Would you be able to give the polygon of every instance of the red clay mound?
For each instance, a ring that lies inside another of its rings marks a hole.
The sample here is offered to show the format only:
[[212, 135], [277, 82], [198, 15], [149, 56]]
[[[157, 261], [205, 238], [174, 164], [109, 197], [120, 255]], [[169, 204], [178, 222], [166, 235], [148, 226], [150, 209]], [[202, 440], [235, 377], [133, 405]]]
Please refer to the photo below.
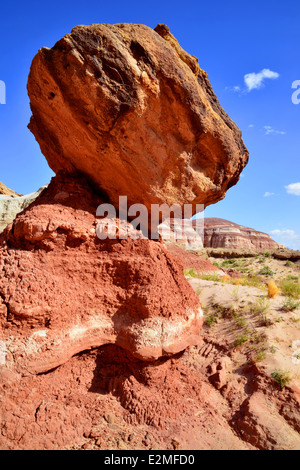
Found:
[[24, 374], [45, 372], [65, 362], [75, 354], [88, 348], [113, 343], [125, 348], [137, 357], [147, 360], [152, 360], [179, 352], [191, 344], [197, 343], [202, 323], [202, 314], [199, 299], [184, 278], [182, 265], [169, 254], [164, 245], [147, 239], [99, 240], [96, 234], [97, 220], [95, 216], [99, 201], [83, 180], [59, 177], [53, 179], [50, 185], [26, 211], [18, 216], [12, 225], [3, 233], [0, 251], [0, 263], [2, 274], [0, 281], [1, 319], [1, 335], [7, 351], [6, 366], [17, 370]]
[[25, 450], [56, 449], [147, 449], [151, 448], [170, 449], [230, 448], [243, 449], [247, 448], [234, 434], [222, 416], [220, 399], [212, 386], [202, 381], [200, 376], [185, 365], [180, 356], [169, 359], [161, 359], [150, 365], [133, 357], [117, 346], [109, 345], [89, 352], [85, 351], [57, 369], [46, 374], [24, 377], [19, 383], [13, 374], [2, 376], [0, 389], [2, 401], [0, 419], [1, 426], [0, 445], [1, 450], [16, 449]]
[[194, 269], [195, 272], [202, 274], [210, 274], [215, 273], [221, 276], [225, 276], [225, 272], [213, 265], [211, 261], [201, 258], [198, 254], [185, 250], [177, 245], [169, 244], [166, 245], [168, 250], [172, 255], [178, 259], [180, 259], [184, 266], [184, 269]]

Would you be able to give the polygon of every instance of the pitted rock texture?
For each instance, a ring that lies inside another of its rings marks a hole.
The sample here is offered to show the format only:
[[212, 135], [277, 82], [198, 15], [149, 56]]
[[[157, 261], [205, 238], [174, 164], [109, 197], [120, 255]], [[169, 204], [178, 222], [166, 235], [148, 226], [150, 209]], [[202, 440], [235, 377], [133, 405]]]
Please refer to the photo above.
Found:
[[84, 174], [93, 185], [105, 192], [109, 201], [117, 207], [120, 195], [128, 196], [128, 204], [142, 203], [150, 210], [152, 204], [192, 204], [194, 214], [197, 209], [196, 204], [209, 205], [222, 199], [229, 188], [237, 183], [240, 174], [248, 160], [248, 152], [241, 137], [241, 132], [221, 107], [205, 72], [199, 67], [197, 59], [183, 50], [166, 25], [158, 25], [154, 30], [144, 25], [126, 24], [95, 24], [88, 26], [77, 26], [51, 49], [42, 48], [33, 60], [28, 81], [28, 89], [32, 114], [29, 128], [35, 136], [50, 166], [55, 173], [62, 170], [72, 173], [75, 169]]
[[254, 229], [242, 226], [226, 220], [217, 218], [204, 218], [204, 247], [211, 248], [249, 249], [254, 250], [263, 250], [261, 249], [274, 250], [280, 248], [280, 245], [273, 240], [268, 234], [254, 230]]
[[82, 179], [57, 175], [49, 186], [31, 206], [16, 218], [13, 224], [1, 234], [0, 263], [0, 306], [1, 344], [5, 351], [4, 366], [24, 375], [44, 372], [56, 367], [70, 359], [73, 355], [90, 348], [112, 343], [127, 349], [133, 356], [149, 361], [184, 350], [188, 345], [197, 344], [202, 324], [202, 312], [198, 298], [184, 278], [182, 264], [170, 255], [162, 243], [147, 239], [101, 240], [97, 237], [96, 207], [102, 202]]

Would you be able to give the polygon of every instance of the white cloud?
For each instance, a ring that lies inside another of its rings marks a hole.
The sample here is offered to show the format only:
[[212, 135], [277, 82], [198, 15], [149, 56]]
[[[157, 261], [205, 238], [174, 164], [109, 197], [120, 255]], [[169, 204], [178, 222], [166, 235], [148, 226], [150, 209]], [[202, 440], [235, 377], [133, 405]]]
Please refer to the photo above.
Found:
[[281, 238], [287, 240], [295, 240], [299, 238], [299, 237], [295, 232], [294, 230], [288, 229], [281, 230], [277, 229], [276, 229], [269, 232], [273, 235]]
[[250, 73], [245, 75], [244, 77], [244, 81], [246, 85], [249, 92], [254, 89], [258, 89], [261, 88], [264, 84], [265, 79], [277, 79], [279, 76], [279, 74], [268, 69], [263, 69], [261, 72], [257, 73]]
[[293, 195], [300, 196], [300, 183], [293, 183], [286, 186], [285, 187], [287, 191], [287, 193]]
[[247, 127], [252, 128], [256, 127], [252, 124], [251, 124]]
[[265, 131], [265, 135], [273, 134], [286, 135], [286, 132], [285, 131], [281, 131], [273, 129], [272, 126], [264, 126]]
[[270, 197], [276, 194], [272, 192], [265, 192], [264, 197]]
[[241, 89], [241, 87], [237, 85], [235, 86], [229, 86], [225, 87], [225, 90], [228, 91], [235, 93], [237, 93], [241, 94], [245, 92]]

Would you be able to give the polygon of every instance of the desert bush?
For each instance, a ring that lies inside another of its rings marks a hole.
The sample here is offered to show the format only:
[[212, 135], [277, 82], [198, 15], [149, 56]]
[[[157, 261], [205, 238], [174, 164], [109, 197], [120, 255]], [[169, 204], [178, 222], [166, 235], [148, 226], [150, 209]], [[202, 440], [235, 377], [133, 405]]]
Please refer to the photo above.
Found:
[[199, 277], [197, 273], [195, 271], [193, 267], [192, 269], [188, 269], [190, 270], [186, 269], [184, 271], [184, 275], [187, 276], [196, 278]]
[[270, 280], [268, 283], [268, 297], [270, 298], [274, 298], [280, 291], [280, 290], [277, 286], [274, 280]]
[[260, 296], [256, 301], [256, 302], [251, 305], [250, 308], [251, 313], [255, 315], [260, 315], [268, 311], [270, 304], [267, 298], [262, 296]]
[[236, 320], [236, 325], [241, 328], [246, 326], [247, 322], [244, 316], [243, 315], [239, 315], [238, 317], [237, 315], [235, 322]]
[[295, 302], [293, 298], [292, 297], [288, 297], [284, 302], [281, 307], [281, 310], [288, 312], [292, 311], [296, 309], [300, 306], [300, 304], [299, 302]]
[[217, 315], [210, 315], [206, 318], [205, 323], [210, 327], [212, 327], [216, 322], [217, 324], [218, 317]]
[[274, 274], [274, 273], [269, 266], [265, 266], [257, 273], [260, 275], [269, 277], [267, 276], [273, 276]]
[[234, 347], [238, 347], [242, 345], [249, 340], [248, 336], [244, 334], [241, 335], [236, 337], [236, 339], [234, 343]]
[[280, 286], [281, 289], [283, 294], [294, 299], [298, 299], [300, 296], [300, 283], [293, 280], [284, 279], [286, 280], [281, 281]]
[[267, 348], [262, 348], [258, 350], [256, 356], [252, 359], [254, 363], [262, 361], [266, 358], [267, 350]]
[[239, 282], [239, 285], [251, 287], [261, 288], [260, 289], [264, 287], [264, 285], [262, 282], [261, 278], [257, 276], [253, 276], [252, 275], [248, 276], [244, 276]]
[[221, 277], [218, 275], [214, 273], [210, 274], [204, 275], [199, 275], [198, 277], [203, 280], [215, 281], [216, 282], [221, 282], [223, 281]]
[[288, 371], [276, 371], [271, 374], [271, 375], [274, 380], [283, 388], [291, 381], [291, 378]]
[[232, 267], [237, 265], [237, 260], [235, 259], [227, 259], [222, 262], [221, 266], [226, 268], [227, 267]]
[[237, 286], [233, 288], [232, 291], [231, 295], [234, 301], [237, 302], [238, 302], [239, 298], [239, 286]]
[[260, 325], [266, 327], [268, 327], [272, 325], [273, 324], [272, 320], [269, 319], [266, 315], [267, 314], [261, 314], [260, 317]]

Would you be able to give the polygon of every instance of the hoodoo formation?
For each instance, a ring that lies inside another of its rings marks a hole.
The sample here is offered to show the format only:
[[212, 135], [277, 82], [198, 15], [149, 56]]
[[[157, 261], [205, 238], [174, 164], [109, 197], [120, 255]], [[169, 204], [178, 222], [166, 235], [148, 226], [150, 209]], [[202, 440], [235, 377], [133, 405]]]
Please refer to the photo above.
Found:
[[[36, 440], [42, 448], [59, 446], [47, 430], [52, 408], [40, 403], [41, 396], [15, 392], [29, 388], [29, 378], [51, 371], [90, 349], [114, 344], [139, 361], [153, 361], [172, 356], [199, 342], [203, 318], [199, 299], [184, 277], [182, 264], [167, 251], [163, 243], [142, 237], [100, 240], [97, 235], [96, 207], [102, 203], [118, 204], [119, 195], [127, 196], [129, 204], [144, 203], [149, 211], [154, 203], [178, 204], [209, 205], [223, 198], [228, 188], [237, 183], [241, 172], [248, 160], [248, 154], [241, 137], [241, 132], [220, 106], [205, 72], [199, 68], [198, 60], [183, 50], [165, 25], [159, 25], [153, 30], [146, 26], [129, 24], [76, 26], [51, 49], [42, 48], [33, 60], [28, 81], [28, 87], [32, 116], [29, 126], [55, 175], [49, 186], [0, 235], [0, 327], [0, 374], [4, 385], [1, 448], [28, 448]], [[31, 403], [25, 414], [21, 437], [17, 429], [15, 410], [29, 399]], [[37, 417], [43, 408], [45, 416], [36, 427]], [[55, 423], [59, 427], [59, 415], [55, 414]], [[64, 445], [70, 444], [64, 434]]]

